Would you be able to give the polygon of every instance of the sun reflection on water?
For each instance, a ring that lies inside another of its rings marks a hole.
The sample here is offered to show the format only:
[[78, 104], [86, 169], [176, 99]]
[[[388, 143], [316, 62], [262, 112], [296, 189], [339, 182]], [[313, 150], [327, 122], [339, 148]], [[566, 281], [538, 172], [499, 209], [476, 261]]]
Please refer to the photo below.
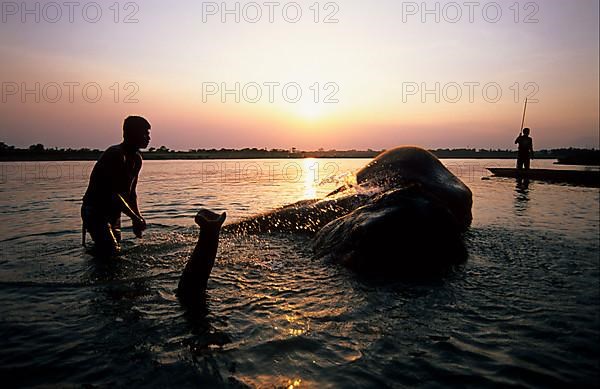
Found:
[[310, 324], [307, 320], [303, 320], [294, 315], [285, 315], [286, 321], [290, 324], [290, 328], [287, 328], [284, 330], [287, 335], [294, 337], [303, 335], [310, 330]]
[[304, 199], [313, 199], [317, 197], [317, 189], [319, 182], [319, 164], [316, 158], [307, 158], [302, 160], [302, 169], [304, 188]]

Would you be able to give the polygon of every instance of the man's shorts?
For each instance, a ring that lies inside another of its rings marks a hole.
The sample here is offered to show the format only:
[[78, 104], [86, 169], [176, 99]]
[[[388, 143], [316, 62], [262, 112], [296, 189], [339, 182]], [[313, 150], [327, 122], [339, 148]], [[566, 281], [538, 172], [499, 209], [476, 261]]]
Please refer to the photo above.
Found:
[[91, 205], [84, 204], [81, 209], [81, 215], [84, 229], [89, 232], [95, 244], [95, 250], [98, 255], [116, 255], [120, 252], [121, 248], [120, 244], [121, 240], [121, 221], [120, 212], [111, 214], [108, 214]]

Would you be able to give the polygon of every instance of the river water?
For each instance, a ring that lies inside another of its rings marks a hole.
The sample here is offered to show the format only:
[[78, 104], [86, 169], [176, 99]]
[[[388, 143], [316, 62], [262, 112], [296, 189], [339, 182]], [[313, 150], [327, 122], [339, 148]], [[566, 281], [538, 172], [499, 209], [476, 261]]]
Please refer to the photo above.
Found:
[[[227, 212], [229, 222], [303, 199], [322, 197], [342, 183], [353, 179], [353, 173], [369, 161], [357, 159], [202, 161], [145, 161], [137, 193], [149, 227], [142, 240], [135, 240], [125, 220], [123, 257], [111, 263], [97, 263], [81, 246], [79, 207], [93, 162], [1, 163], [0, 170], [0, 381], [3, 387], [21, 386], [208, 387], [340, 387], [487, 386], [510, 385], [541, 387], [575, 384], [593, 387], [600, 377], [599, 189], [531, 182], [528, 186], [510, 179], [489, 178], [485, 166], [512, 166], [513, 161], [475, 160], [447, 160], [443, 162], [474, 191], [473, 225], [464, 237], [470, 254], [466, 263], [445, 278], [415, 282], [385, 282], [363, 278], [312, 256], [309, 236], [290, 234], [237, 236], [223, 233], [217, 261], [208, 286], [208, 311], [204, 317], [187, 314], [175, 297], [178, 278], [198, 235], [192, 218], [199, 206]], [[534, 161], [534, 167], [550, 167], [553, 161]]]

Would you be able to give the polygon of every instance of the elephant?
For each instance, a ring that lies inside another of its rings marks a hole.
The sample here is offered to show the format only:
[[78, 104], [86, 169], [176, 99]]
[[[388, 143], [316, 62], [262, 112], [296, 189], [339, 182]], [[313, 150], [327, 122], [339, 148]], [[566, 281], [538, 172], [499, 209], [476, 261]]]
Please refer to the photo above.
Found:
[[315, 255], [343, 265], [361, 274], [381, 274], [392, 276], [432, 273], [465, 260], [466, 254], [462, 236], [472, 222], [472, 192], [462, 181], [448, 170], [433, 154], [419, 147], [406, 146], [394, 148], [381, 154], [356, 173], [356, 184], [342, 186], [322, 199], [302, 201], [222, 227], [225, 217], [203, 209], [195, 218], [201, 229], [200, 237], [180, 280], [179, 296], [204, 292], [217, 249], [220, 229], [236, 234], [288, 232], [309, 234], [312, 238]]

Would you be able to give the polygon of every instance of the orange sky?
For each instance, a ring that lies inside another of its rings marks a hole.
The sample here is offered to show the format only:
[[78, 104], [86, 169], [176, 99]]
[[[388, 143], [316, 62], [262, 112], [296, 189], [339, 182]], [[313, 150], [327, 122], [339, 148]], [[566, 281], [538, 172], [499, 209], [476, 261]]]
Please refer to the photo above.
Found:
[[[598, 102], [598, 1], [538, 1], [536, 9], [521, 3], [518, 15], [510, 2], [500, 3], [500, 15], [494, 23], [496, 9], [460, 9], [461, 19], [448, 2], [427, 2], [429, 13], [417, 3], [388, 1], [343, 1], [319, 4], [319, 14], [315, 15], [314, 1], [297, 1], [303, 16], [295, 23], [285, 20], [282, 1], [270, 24], [265, 6], [261, 20], [249, 22], [258, 15], [241, 0], [238, 24], [233, 15], [211, 14], [205, 2], [179, 1], [174, 4], [162, 1], [145, 1], [116, 14], [109, 4], [102, 4], [102, 17], [94, 24], [75, 8], [71, 24], [66, 8], [60, 17], [42, 1], [35, 12], [35, 2], [26, 2], [34, 12], [24, 15], [21, 9], [3, 9], [0, 39], [2, 58], [2, 100], [0, 106], [0, 141], [20, 146], [43, 142], [46, 146], [103, 148], [119, 141], [122, 119], [131, 113], [146, 116], [153, 125], [153, 146], [165, 145], [175, 149], [232, 147], [378, 149], [413, 143], [427, 147], [510, 148], [518, 132], [524, 99], [528, 96], [539, 101], [529, 105], [526, 125], [532, 127], [536, 147], [598, 147], [599, 121]], [[236, 103], [234, 94], [208, 93], [210, 85], [234, 89], [238, 82], [240, 98]], [[279, 84], [272, 96], [269, 102], [269, 85]], [[128, 14], [137, 23], [123, 23]], [[337, 23], [323, 23], [328, 14]], [[69, 82], [75, 92], [69, 102]], [[293, 103], [298, 88], [303, 95]], [[282, 85], [289, 85], [284, 96]]]

